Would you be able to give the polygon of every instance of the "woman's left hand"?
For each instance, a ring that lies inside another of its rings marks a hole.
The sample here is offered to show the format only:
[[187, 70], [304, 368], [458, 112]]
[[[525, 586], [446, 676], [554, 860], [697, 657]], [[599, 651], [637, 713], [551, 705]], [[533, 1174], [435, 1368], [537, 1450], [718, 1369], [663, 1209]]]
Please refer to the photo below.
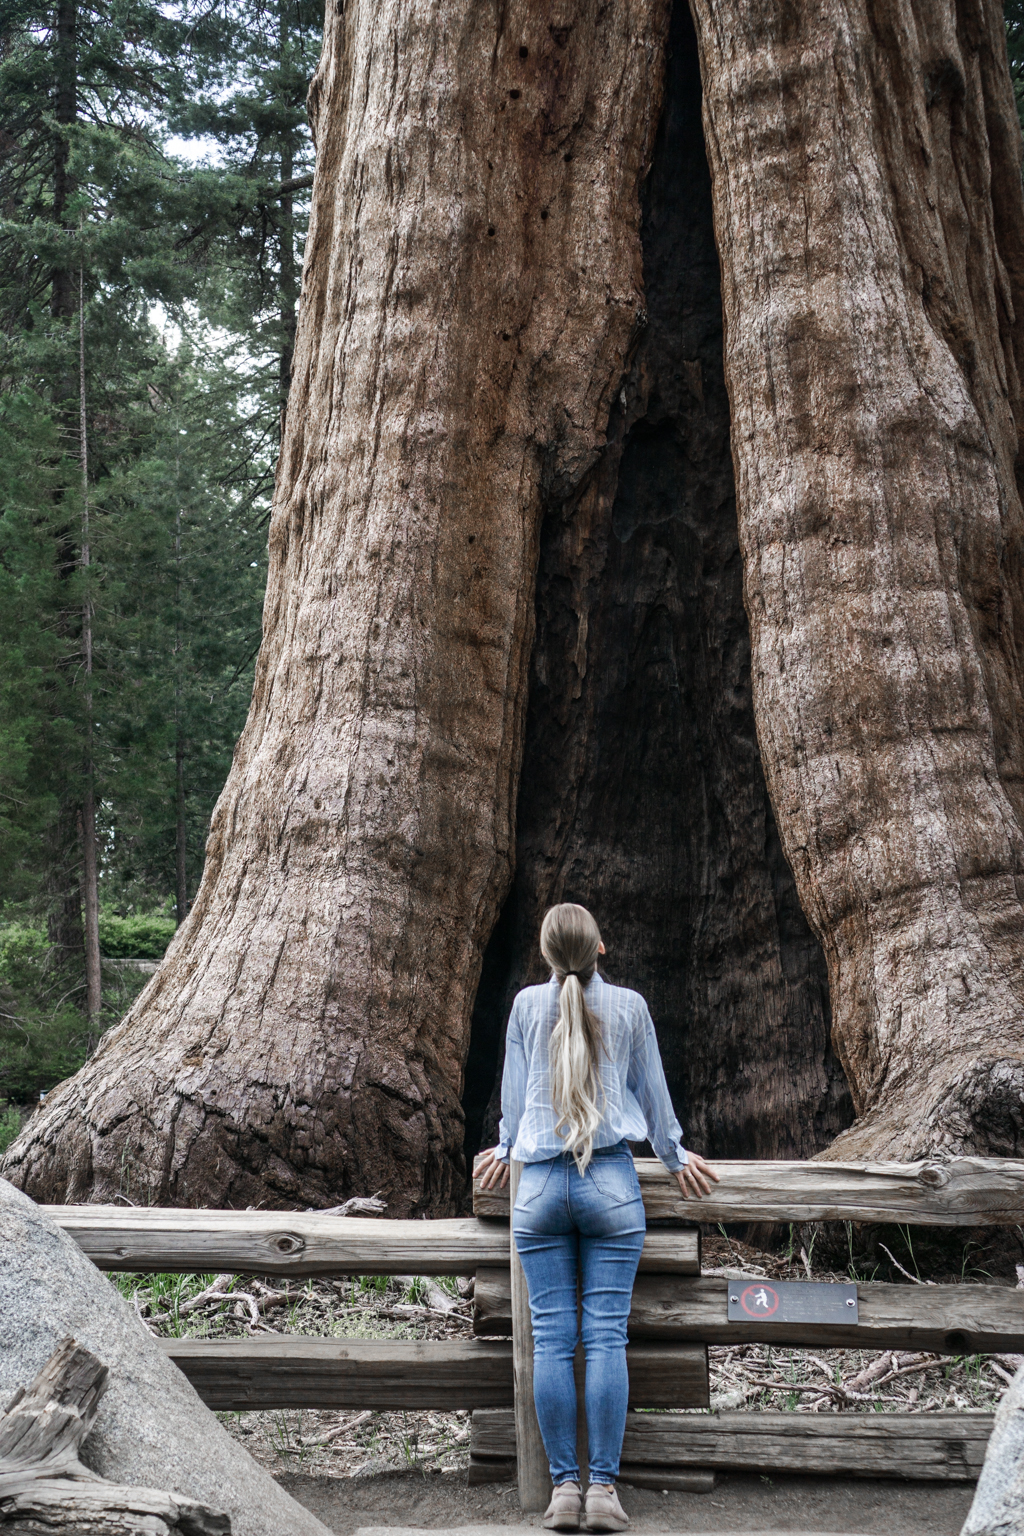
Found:
[[497, 1158], [497, 1148], [491, 1148], [479, 1153], [476, 1168], [476, 1175], [479, 1180], [479, 1189], [484, 1190], [492, 1188], [504, 1188], [509, 1178], [509, 1166]]
[[710, 1195], [711, 1189], [708, 1179], [719, 1182], [719, 1177], [701, 1156], [691, 1151], [687, 1151], [688, 1162], [683, 1169], [676, 1171], [674, 1175], [678, 1183], [684, 1199], [689, 1199], [691, 1194], [700, 1199], [704, 1195]]

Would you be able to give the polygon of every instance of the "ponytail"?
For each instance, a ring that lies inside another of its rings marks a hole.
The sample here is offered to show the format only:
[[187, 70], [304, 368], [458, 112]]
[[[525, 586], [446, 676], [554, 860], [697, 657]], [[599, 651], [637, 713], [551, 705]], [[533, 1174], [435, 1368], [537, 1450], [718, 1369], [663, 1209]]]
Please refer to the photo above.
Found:
[[586, 1004], [584, 992], [594, 974], [601, 940], [597, 925], [591, 914], [579, 905], [564, 903], [549, 910], [544, 919], [540, 940], [542, 953], [552, 968], [560, 987], [559, 1015], [549, 1042], [552, 1102], [560, 1117], [555, 1131], [565, 1139], [565, 1147], [573, 1156], [582, 1176], [591, 1158], [594, 1138], [603, 1117], [604, 1095], [600, 1077], [600, 1057], [603, 1046], [600, 1022]]

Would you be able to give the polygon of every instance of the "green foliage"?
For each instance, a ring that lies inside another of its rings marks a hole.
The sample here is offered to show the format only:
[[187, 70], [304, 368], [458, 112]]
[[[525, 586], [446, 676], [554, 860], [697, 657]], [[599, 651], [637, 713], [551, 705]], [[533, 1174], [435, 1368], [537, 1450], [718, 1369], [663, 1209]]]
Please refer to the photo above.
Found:
[[12, 923], [0, 929], [0, 985], [16, 992], [32, 991], [38, 989], [46, 966], [49, 950], [46, 934], [40, 929], [17, 923]]
[[[23, 922], [13, 922], [0, 926], [0, 1103], [29, 1104], [80, 1068], [94, 1042], [77, 1001], [76, 988], [53, 962], [53, 952], [45, 929]], [[120, 1017], [149, 978], [141, 972], [104, 972], [103, 1011], [97, 1025], [100, 1030]], [[116, 933], [137, 926], [139, 943], [148, 942], [154, 951], [164, 946], [175, 925], [162, 913], [114, 920]]]
[[[114, 967], [104, 974], [104, 1017], [84, 1026], [80, 831], [86, 746], [98, 803], [102, 945], [108, 956], [160, 956], [173, 930], [167, 902], [185, 907], [198, 882], [209, 819], [246, 714], [260, 635], [269, 497], [291, 350], [312, 155], [303, 101], [319, 47], [321, 16], [310, 0], [163, 6], [158, 0], [17, 1], [0, 23], [0, 751], [0, 1095], [28, 1101], [78, 1065], [100, 1029], [128, 1005], [140, 979]], [[176, 136], [200, 135], [211, 155], [200, 165], [179, 156]], [[89, 612], [93, 673], [83, 671], [85, 612]], [[85, 444], [79, 430], [80, 362], [84, 365]]]
[[0, 1154], [4, 1153], [20, 1132], [22, 1121], [21, 1112], [13, 1105], [9, 1105], [4, 1109], [0, 1110]]
[[[51, 765], [65, 757], [71, 741], [63, 664], [68, 644], [54, 621], [61, 579], [54, 510], [58, 497], [67, 496], [68, 473], [55, 421], [42, 398], [28, 385], [0, 396], [0, 883], [8, 899], [19, 900], [33, 889], [38, 864], [37, 843], [56, 813], [55, 776]], [[0, 376], [11, 364], [9, 347], [7, 359], [0, 348]]]
[[173, 105], [168, 119], [175, 131], [216, 145], [219, 163], [201, 170], [205, 216], [190, 232], [189, 251], [204, 254], [217, 278], [206, 287], [202, 300], [215, 323], [252, 337], [251, 354], [264, 360], [255, 373], [252, 381], [264, 406], [266, 424], [276, 430], [277, 412], [287, 392], [313, 154], [305, 101], [320, 49], [323, 5], [316, 0], [263, 0], [243, 8], [228, 0], [195, 49], [196, 90]]
[[50, 965], [50, 948], [45, 931], [19, 922], [0, 927], [0, 1099], [19, 1104], [38, 1101], [38, 1095], [79, 1069], [86, 1056], [88, 1039], [81, 1012], [60, 989], [60, 981]]
[[0, 1013], [0, 1091], [16, 1104], [26, 1104], [38, 1100], [39, 1095], [75, 1073], [86, 1060], [88, 1049], [88, 1032], [79, 1009], [67, 1005], [48, 1011], [27, 1006], [23, 999], [19, 1004], [19, 1014]]
[[164, 913], [143, 913], [127, 916], [122, 916], [102, 911], [99, 918], [100, 945], [103, 955], [113, 958], [135, 958], [158, 959], [162, 957], [176, 929], [175, 920]]

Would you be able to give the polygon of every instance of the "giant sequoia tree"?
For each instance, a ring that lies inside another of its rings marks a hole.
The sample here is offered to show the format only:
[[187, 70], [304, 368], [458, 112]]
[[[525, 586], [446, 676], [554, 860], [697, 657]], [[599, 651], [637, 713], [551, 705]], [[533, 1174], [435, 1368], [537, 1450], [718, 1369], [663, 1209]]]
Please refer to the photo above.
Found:
[[311, 98], [319, 156], [287, 426], [278, 474], [264, 638], [250, 717], [213, 822], [202, 889], [157, 978], [82, 1073], [53, 1094], [9, 1155], [8, 1174], [40, 1199], [107, 1197], [129, 1166], [157, 1200], [325, 1204], [352, 1190], [385, 1189], [395, 1211], [446, 1209], [462, 1187], [463, 1068], [472, 1140], [486, 1119], [507, 998], [530, 972], [538, 913], [552, 898], [590, 901], [608, 930], [610, 974], [649, 993], [692, 1142], [722, 1153], [913, 1155], [928, 1150], [1019, 1151], [1024, 1060], [1022, 980], [1021, 507], [1016, 487], [1019, 315], [1024, 317], [1020, 143], [999, 12], [991, 0], [696, 1], [695, 19], [659, 0], [349, 2], [331, 8]]

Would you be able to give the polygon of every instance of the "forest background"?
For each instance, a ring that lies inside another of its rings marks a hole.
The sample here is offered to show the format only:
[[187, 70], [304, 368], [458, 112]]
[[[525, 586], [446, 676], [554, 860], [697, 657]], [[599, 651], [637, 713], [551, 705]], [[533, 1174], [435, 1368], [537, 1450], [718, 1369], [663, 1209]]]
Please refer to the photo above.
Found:
[[[322, 15], [313, 0], [275, 0], [256, 6], [58, 0], [57, 6], [7, 0], [0, 2], [0, 1152], [40, 1095], [81, 1066], [104, 1030], [124, 1014], [147, 975], [125, 961], [158, 960], [199, 884], [207, 826], [247, 712], [260, 633], [270, 495], [288, 388], [313, 156], [304, 100], [320, 49]], [[1019, 107], [1024, 106], [1024, 0], [1006, 0], [1007, 40]]]
[[145, 0], [4, 0], [0, 10], [0, 1150], [10, 1140], [26, 1106], [78, 1067], [148, 978], [122, 961], [160, 958], [200, 879], [208, 823], [248, 707], [261, 624], [269, 504], [290, 367], [313, 158], [304, 100], [320, 47], [322, 14], [313, 0], [272, 0], [262, 5], [161, 5]]

